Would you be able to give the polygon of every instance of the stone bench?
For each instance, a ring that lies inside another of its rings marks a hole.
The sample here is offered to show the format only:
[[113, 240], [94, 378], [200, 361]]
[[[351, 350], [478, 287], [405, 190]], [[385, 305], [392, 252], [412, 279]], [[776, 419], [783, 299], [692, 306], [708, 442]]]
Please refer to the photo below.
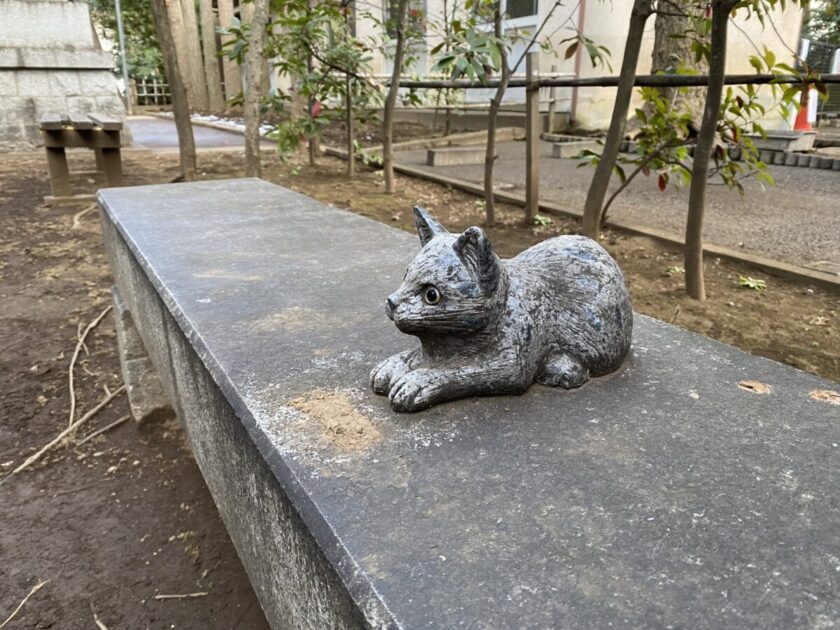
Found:
[[461, 400], [412, 415], [397, 415], [368, 386], [368, 372], [378, 360], [406, 347], [407, 341], [385, 317], [383, 304], [419, 247], [416, 237], [259, 180], [230, 180], [103, 190], [99, 193], [103, 230], [125, 321], [135, 327], [187, 434], [196, 459], [267, 616], [273, 627], [528, 628], [684, 627], [699, 628], [762, 628], [829, 627], [838, 620], [840, 565], [840, 410], [823, 391], [837, 385], [639, 315], [631, 355], [622, 371], [570, 392], [535, 386], [524, 396]]

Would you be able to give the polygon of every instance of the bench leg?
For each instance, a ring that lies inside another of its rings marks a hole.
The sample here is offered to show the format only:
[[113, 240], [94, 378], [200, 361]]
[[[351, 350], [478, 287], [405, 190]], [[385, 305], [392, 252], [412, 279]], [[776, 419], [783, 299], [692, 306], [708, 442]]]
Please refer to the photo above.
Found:
[[165, 420], [176, 416], [168, 399], [164, 393], [160, 378], [149, 357], [139, 333], [136, 328], [130, 312], [127, 308], [116, 286], [112, 290], [117, 337], [117, 342], [122, 374], [126, 389], [132, 417], [138, 422], [153, 420]]
[[123, 175], [121, 161], [121, 153], [119, 148], [101, 149], [103, 162], [107, 185], [110, 187], [123, 186]]
[[64, 148], [49, 147], [46, 149], [48, 166], [53, 197], [68, 197], [72, 195], [68, 165]]
[[104, 173], [105, 171], [105, 162], [103, 154], [103, 150], [100, 148], [94, 148], [96, 164], [96, 171]]

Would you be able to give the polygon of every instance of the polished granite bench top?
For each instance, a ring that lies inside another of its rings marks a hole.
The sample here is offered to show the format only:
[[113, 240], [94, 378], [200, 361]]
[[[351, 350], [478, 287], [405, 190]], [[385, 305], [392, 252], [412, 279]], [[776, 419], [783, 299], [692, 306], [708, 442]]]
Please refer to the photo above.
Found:
[[[637, 316], [632, 354], [619, 372], [570, 392], [535, 385], [523, 396], [460, 400], [412, 415], [399, 415], [369, 389], [368, 374], [377, 361], [416, 342], [398, 332], [384, 314], [384, 298], [396, 288], [419, 245], [416, 237], [260, 180], [231, 180], [104, 190], [99, 194], [106, 219], [113, 222], [219, 387], [369, 623], [409, 628], [499, 627], [827, 627], [840, 622], [840, 407], [810, 397], [813, 390], [838, 389], [837, 385], [643, 316]], [[767, 395], [739, 387], [741, 381], [757, 381], [770, 387]]]

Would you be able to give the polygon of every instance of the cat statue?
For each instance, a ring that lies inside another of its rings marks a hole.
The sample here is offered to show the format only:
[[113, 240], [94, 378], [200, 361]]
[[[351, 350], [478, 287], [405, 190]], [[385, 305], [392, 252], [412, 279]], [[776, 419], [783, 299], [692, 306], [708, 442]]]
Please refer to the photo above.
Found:
[[619, 367], [630, 349], [633, 321], [631, 298], [621, 269], [602, 246], [588, 238], [575, 235], [552, 237], [507, 260], [499, 260], [483, 230], [472, 226], [460, 235], [451, 234], [422, 207], [413, 209], [422, 249], [410, 265], [400, 288], [386, 299], [386, 313], [400, 331], [418, 337], [421, 346], [386, 358], [371, 371], [371, 386], [376, 393], [388, 396], [394, 411], [411, 413], [448, 400], [471, 396], [524, 393], [534, 381], [543, 385], [573, 388], [583, 385], [590, 377], [608, 374]]

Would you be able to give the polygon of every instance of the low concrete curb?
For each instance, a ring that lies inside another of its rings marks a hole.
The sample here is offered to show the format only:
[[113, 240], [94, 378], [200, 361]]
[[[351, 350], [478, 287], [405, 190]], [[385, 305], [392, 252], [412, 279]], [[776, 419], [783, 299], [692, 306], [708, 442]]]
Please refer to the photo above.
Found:
[[[487, 131], [477, 131], [452, 134], [435, 138], [411, 140], [392, 144], [394, 151], [406, 151], [419, 149], [474, 145], [486, 143]], [[526, 134], [525, 129], [520, 127], [504, 127], [497, 130], [496, 137], [496, 142], [504, 142], [525, 140]], [[210, 121], [191, 119], [191, 124], [211, 128], [244, 136], [244, 132], [239, 129]], [[376, 146], [362, 148], [360, 152], [366, 154], [382, 152], [381, 144]], [[159, 112], [149, 112], [144, 114], [163, 119], [173, 121], [173, 116]], [[266, 135], [261, 136], [268, 139]]]
[[[210, 128], [239, 135], [244, 137], [244, 131], [239, 129], [210, 121], [195, 119], [191, 118], [191, 124], [194, 125]], [[147, 112], [142, 115], [146, 115], [174, 122], [174, 117], [161, 112]], [[261, 134], [261, 137], [267, 140], [271, 140], [265, 134]]]
[[[759, 152], [759, 159], [768, 165], [775, 165], [793, 167], [803, 167], [827, 170], [840, 171], [840, 159], [813, 153], [794, 151], [782, 151], [762, 148]], [[619, 149], [624, 153], [636, 153], [637, 144], [633, 141], [624, 141]], [[742, 153], [740, 147], [729, 150], [733, 160], [740, 161]], [[693, 156], [694, 147], [689, 148], [689, 154]]]
[[[402, 142], [394, 144], [394, 151], [404, 151], [428, 148], [436, 148], [454, 146], [465, 146], [486, 144], [487, 131], [477, 131], [452, 134], [430, 139], [421, 139]], [[524, 128], [516, 127], [504, 127], [496, 130], [496, 143], [503, 142], [525, 140], [526, 134]], [[381, 151], [381, 146], [375, 149]]]
[[[703, 251], [707, 254], [751, 266], [773, 275], [799, 280], [833, 290], [840, 290], [840, 276], [738, 251], [727, 247], [710, 244], [706, 244]], [[474, 183], [433, 173], [406, 165], [395, 164], [394, 168], [396, 172], [452, 187], [479, 196], [484, 196], [483, 187]], [[607, 227], [613, 228], [648, 237], [673, 246], [684, 247], [684, 237], [653, 228], [613, 220], [607, 222]], [[551, 214], [580, 219], [582, 214], [572, 211], [550, 202], [540, 202], [539, 206], [540, 210]], [[497, 200], [525, 207], [525, 197], [501, 191], [496, 191], [495, 196]], [[324, 154], [346, 159], [346, 152], [332, 147], [323, 147]]]

